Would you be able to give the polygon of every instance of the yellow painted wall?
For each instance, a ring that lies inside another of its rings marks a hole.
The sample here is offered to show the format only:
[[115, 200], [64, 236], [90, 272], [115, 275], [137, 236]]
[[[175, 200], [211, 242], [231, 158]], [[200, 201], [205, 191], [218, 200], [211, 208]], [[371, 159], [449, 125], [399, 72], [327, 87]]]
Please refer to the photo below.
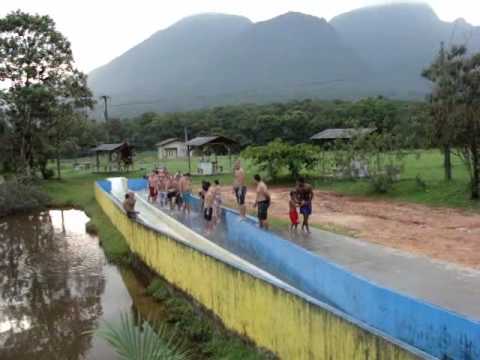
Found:
[[151, 268], [171, 283], [191, 296], [217, 315], [224, 323], [226, 327], [250, 338], [259, 346], [269, 349], [284, 359], [328, 359], [336, 360], [375, 359], [398, 360], [419, 358], [381, 337], [367, 331], [321, 307], [311, 304], [302, 298], [279, 288], [165, 236], [127, 218], [124, 214], [108, 197], [103, 191], [95, 187], [97, 201], [114, 224], [126, 238], [131, 250], [135, 253]]

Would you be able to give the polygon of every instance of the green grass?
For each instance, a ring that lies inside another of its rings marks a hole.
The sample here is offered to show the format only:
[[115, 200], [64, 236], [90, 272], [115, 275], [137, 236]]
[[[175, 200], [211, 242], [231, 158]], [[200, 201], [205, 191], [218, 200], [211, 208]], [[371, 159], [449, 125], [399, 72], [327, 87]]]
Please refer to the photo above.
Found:
[[256, 349], [252, 344], [248, 343], [240, 337], [230, 333], [220, 324], [192, 305], [190, 301], [182, 297], [177, 295], [177, 291], [173, 290], [166, 282], [159, 278], [155, 278], [151, 283], [147, 290], [147, 294], [156, 299], [165, 309], [166, 316], [165, 323], [172, 329], [174, 329], [178, 336], [182, 338], [183, 343], [190, 351], [193, 354], [192, 359], [217, 359], [240, 360], [274, 359], [275, 357], [269, 353]]
[[[230, 333], [207, 315], [199, 313], [188, 300], [179, 293], [170, 291], [168, 285], [163, 282], [155, 281], [148, 290], [149, 294], [162, 301], [167, 311], [167, 322], [185, 342], [185, 347], [193, 354], [192, 359], [260, 360], [274, 358], [272, 355], [256, 348], [238, 336]], [[107, 175], [95, 174], [71, 170], [63, 173], [64, 179], [44, 181], [41, 187], [47, 192], [51, 199], [51, 206], [82, 208], [92, 220], [88, 228], [93, 227], [98, 234], [103, 248], [107, 257], [113, 262], [128, 264], [129, 248], [123, 237], [116, 229], [97, 204], [94, 195], [94, 180], [103, 179]], [[127, 174], [109, 174], [109, 176], [124, 176], [137, 177], [143, 175], [142, 170]]]
[[[470, 199], [469, 186], [469, 179], [467, 171], [464, 165], [458, 157], [453, 157], [453, 181], [444, 181], [443, 156], [438, 150], [432, 150], [430, 151], [423, 151], [418, 154], [410, 154], [405, 159], [405, 167], [399, 182], [394, 184], [392, 191], [386, 194], [377, 194], [373, 193], [369, 183], [364, 181], [315, 180], [314, 183], [316, 187], [324, 190], [328, 190], [350, 195], [363, 196], [367, 196], [380, 199], [391, 199], [409, 202], [419, 203], [431, 206], [451, 207], [477, 211], [480, 210], [480, 203]], [[424, 188], [420, 186], [416, 179], [418, 176], [426, 186]]]
[[126, 258], [129, 251], [128, 246], [123, 237], [106, 216], [96, 202], [94, 195], [93, 187], [94, 181], [104, 177], [92, 174], [76, 174], [76, 176], [71, 176], [67, 177], [63, 180], [55, 180], [43, 181], [42, 186], [43, 190], [47, 192], [51, 200], [50, 206], [82, 208], [91, 219], [89, 227], [92, 228], [92, 223], [99, 236], [103, 248], [109, 260], [116, 262], [120, 262]]

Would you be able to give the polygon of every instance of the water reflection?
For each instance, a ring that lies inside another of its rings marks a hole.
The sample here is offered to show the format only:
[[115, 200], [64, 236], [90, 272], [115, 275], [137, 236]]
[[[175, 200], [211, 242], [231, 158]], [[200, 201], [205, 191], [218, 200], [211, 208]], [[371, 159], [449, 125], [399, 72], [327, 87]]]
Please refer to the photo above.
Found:
[[117, 318], [119, 313], [131, 308], [132, 303], [119, 272], [115, 267], [108, 265], [96, 238], [85, 233], [85, 225], [88, 219], [83, 212], [75, 210], [54, 210], [33, 215], [11, 217], [0, 221], [0, 360], [13, 359], [115, 359], [114, 355], [108, 346], [84, 332], [97, 328], [101, 319], [110, 320]]

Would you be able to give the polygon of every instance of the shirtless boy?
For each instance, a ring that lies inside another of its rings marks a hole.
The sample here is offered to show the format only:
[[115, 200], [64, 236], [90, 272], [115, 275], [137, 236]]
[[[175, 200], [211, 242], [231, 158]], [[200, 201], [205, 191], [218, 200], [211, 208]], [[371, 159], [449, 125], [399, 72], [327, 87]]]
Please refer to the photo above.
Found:
[[269, 225], [267, 220], [268, 216], [268, 209], [270, 205], [270, 195], [266, 184], [262, 180], [259, 174], [254, 176], [254, 180], [256, 185], [256, 200], [254, 205], [258, 210], [258, 217], [260, 224], [260, 228], [268, 230]]
[[190, 214], [191, 210], [191, 205], [192, 201], [191, 194], [191, 178], [190, 173], [186, 173], [180, 178], [179, 185], [179, 189], [183, 203], [183, 210], [188, 214]]
[[151, 174], [149, 175], [148, 179], [149, 193], [148, 200], [152, 202], [155, 202], [157, 198], [158, 184], [158, 172], [157, 170], [153, 170]]
[[166, 206], [167, 200], [167, 177], [164, 172], [160, 172], [159, 176], [158, 185], [158, 193], [160, 205], [162, 207]]
[[211, 231], [213, 227], [213, 215], [214, 197], [215, 193], [214, 191], [214, 187], [208, 182], [206, 182], [206, 188], [207, 190], [205, 194], [205, 199], [203, 212], [204, 214], [204, 218], [206, 222], [206, 232], [208, 235]]
[[245, 172], [241, 165], [240, 159], [235, 162], [234, 172], [234, 176], [233, 191], [236, 197], [236, 200], [239, 207], [239, 212], [241, 217], [245, 219], [246, 213], [245, 200], [246, 196], [247, 188], [245, 184]]
[[218, 179], [214, 181], [213, 190], [214, 195], [213, 206], [213, 215], [215, 223], [216, 223], [220, 222], [221, 214], [222, 197], [221, 192], [221, 187]]
[[167, 184], [167, 199], [171, 210], [174, 210], [175, 206], [178, 202], [179, 197], [180, 199], [178, 188], [178, 179], [172, 176], [168, 179]]
[[300, 212], [303, 217], [302, 227], [302, 231], [307, 231], [305, 232], [310, 233], [309, 224], [309, 218], [312, 212], [312, 201], [314, 196], [313, 189], [311, 185], [305, 182], [305, 179], [302, 177], [298, 179], [296, 188], [297, 198], [300, 204]]

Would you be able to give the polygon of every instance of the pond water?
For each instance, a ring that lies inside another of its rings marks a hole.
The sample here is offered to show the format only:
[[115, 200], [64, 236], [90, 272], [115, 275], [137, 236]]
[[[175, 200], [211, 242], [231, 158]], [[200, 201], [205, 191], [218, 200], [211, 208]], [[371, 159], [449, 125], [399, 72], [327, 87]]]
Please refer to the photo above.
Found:
[[121, 313], [136, 312], [138, 306], [145, 312], [151, 312], [155, 305], [152, 300], [143, 294], [144, 287], [130, 270], [118, 268], [108, 263], [96, 237], [86, 233], [85, 226], [89, 219], [83, 212], [76, 210], [52, 210], [35, 214], [18, 216], [0, 219], [0, 360], [45, 359], [100, 359], [105, 360], [116, 359], [114, 352], [103, 340], [87, 333], [98, 328], [105, 321], [117, 321]]

